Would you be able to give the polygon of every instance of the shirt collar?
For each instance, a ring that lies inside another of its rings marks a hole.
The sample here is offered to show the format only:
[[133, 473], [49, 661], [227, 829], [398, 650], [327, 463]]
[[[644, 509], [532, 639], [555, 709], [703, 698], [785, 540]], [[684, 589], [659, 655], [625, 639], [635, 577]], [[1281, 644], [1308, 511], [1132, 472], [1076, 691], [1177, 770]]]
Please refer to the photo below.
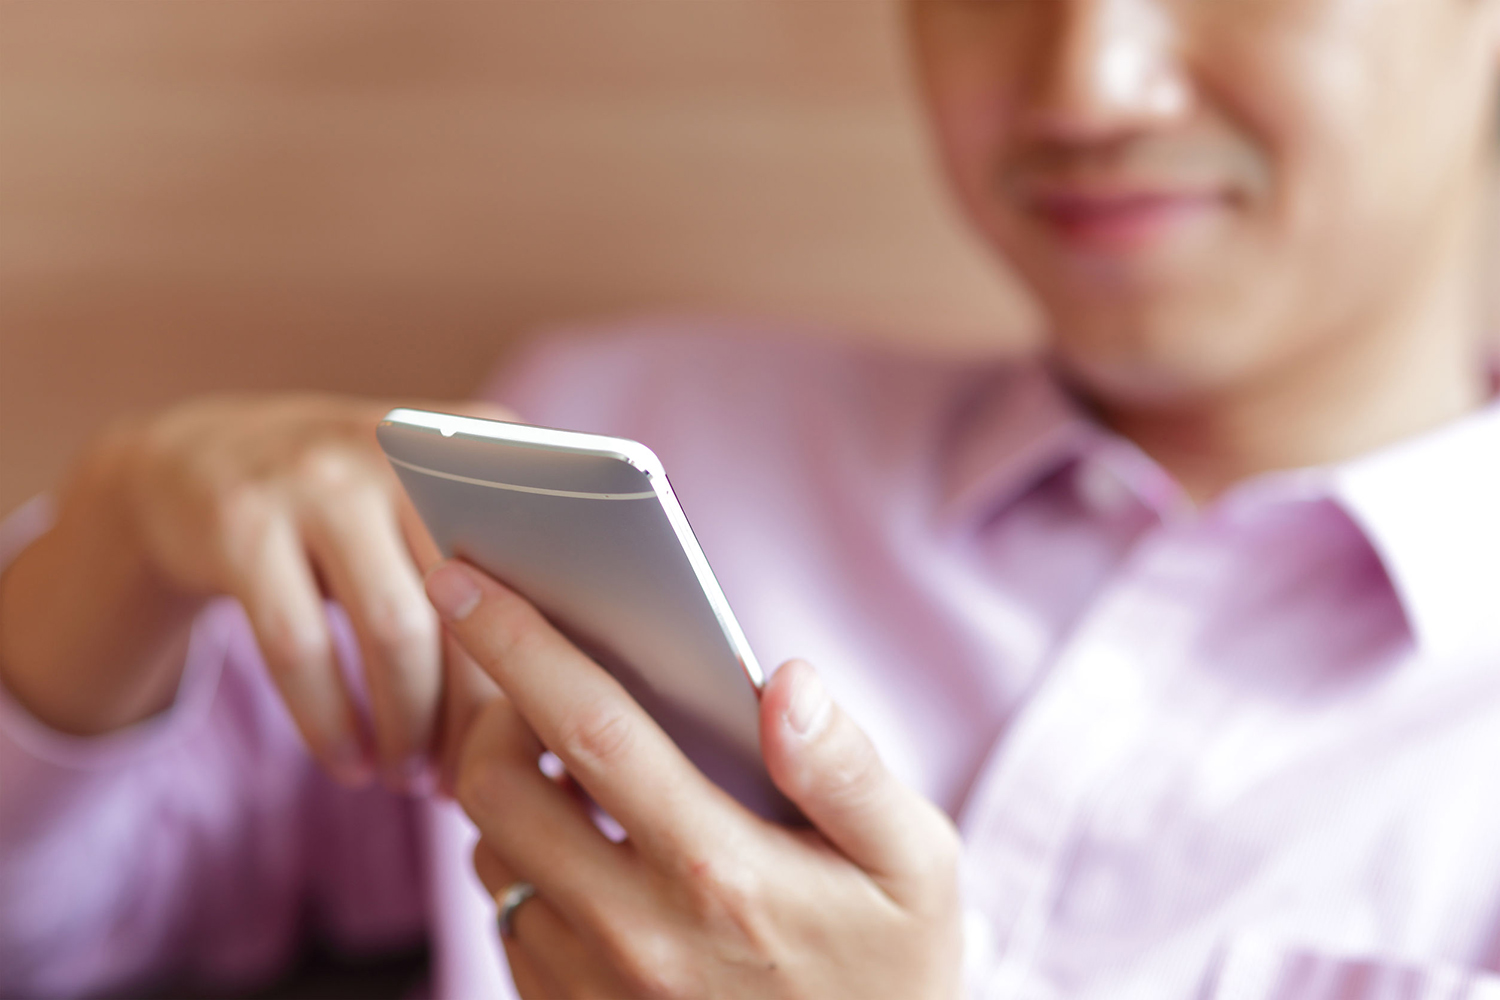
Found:
[[971, 526], [992, 516], [1052, 475], [1068, 466], [1089, 466], [1113, 480], [1158, 517], [1169, 519], [1191, 515], [1194, 506], [1171, 476], [1133, 443], [1101, 426], [1067, 390], [1044, 362], [1011, 363], [986, 373], [956, 408], [944, 478], [943, 517], [951, 523]]
[[950, 438], [942, 479], [942, 516], [951, 523], [972, 523], [992, 514], [1027, 491], [1049, 474], [1081, 456], [1101, 433], [1042, 364], [1035, 362], [1012, 362], [984, 373], [961, 399], [948, 425]]
[[1331, 495], [1362, 529], [1383, 562], [1419, 645], [1436, 653], [1459, 653], [1495, 645], [1500, 617], [1500, 401], [1438, 429], [1329, 469]]
[[[1267, 474], [1231, 490], [1214, 508], [1303, 500], [1332, 500], [1358, 525], [1385, 567], [1418, 644], [1434, 653], [1459, 652], [1497, 643], [1500, 617], [1500, 400], [1487, 408], [1436, 429], [1338, 465]], [[987, 373], [963, 399], [955, 415], [943, 482], [943, 515], [952, 523], [975, 523], [1013, 502], [1049, 475], [1081, 460], [1110, 467], [1141, 501], [1165, 518], [1191, 516], [1191, 507], [1166, 472], [1128, 442], [1096, 425], [1055, 379], [1044, 363], [1012, 363]]]

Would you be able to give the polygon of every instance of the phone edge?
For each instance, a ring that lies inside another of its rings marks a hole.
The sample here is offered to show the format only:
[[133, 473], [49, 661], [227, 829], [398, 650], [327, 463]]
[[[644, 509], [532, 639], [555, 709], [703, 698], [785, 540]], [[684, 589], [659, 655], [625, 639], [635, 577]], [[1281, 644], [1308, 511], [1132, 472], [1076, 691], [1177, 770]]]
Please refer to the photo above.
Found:
[[[622, 461], [646, 475], [661, 508], [725, 638], [757, 696], [764, 687], [766, 676], [748, 641], [669, 482], [662, 461], [646, 444], [627, 438], [408, 408], [398, 406], [387, 413], [380, 421], [453, 437], [460, 433], [488, 440], [538, 447], [555, 448]], [[420, 470], [446, 475], [439, 470]]]

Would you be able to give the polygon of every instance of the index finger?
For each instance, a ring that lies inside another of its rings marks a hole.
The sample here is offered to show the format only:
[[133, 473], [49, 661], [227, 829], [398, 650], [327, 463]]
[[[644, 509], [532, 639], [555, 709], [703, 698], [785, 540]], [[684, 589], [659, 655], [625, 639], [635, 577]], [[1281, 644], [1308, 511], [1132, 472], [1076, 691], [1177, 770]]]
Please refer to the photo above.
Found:
[[674, 859], [697, 856], [697, 847], [721, 839], [728, 815], [738, 804], [705, 777], [615, 679], [571, 644], [528, 601], [469, 565], [453, 559], [433, 570], [426, 579], [428, 594], [448, 628], [479, 665], [499, 684], [545, 746], [560, 758], [571, 776], [622, 826], [638, 848], [654, 857]]

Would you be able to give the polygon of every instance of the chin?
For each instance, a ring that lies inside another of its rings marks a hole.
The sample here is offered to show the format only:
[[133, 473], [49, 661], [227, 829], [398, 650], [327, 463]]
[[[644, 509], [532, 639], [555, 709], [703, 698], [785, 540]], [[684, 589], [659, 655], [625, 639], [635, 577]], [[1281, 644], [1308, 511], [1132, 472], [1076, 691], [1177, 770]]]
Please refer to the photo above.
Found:
[[1185, 323], [1122, 322], [1117, 315], [1096, 323], [1070, 323], [1067, 317], [1059, 317], [1057, 329], [1048, 340], [1048, 348], [1062, 375], [1082, 394], [1101, 403], [1140, 407], [1169, 407], [1187, 405], [1220, 394], [1253, 377], [1261, 370], [1248, 338], [1236, 338], [1222, 316]]

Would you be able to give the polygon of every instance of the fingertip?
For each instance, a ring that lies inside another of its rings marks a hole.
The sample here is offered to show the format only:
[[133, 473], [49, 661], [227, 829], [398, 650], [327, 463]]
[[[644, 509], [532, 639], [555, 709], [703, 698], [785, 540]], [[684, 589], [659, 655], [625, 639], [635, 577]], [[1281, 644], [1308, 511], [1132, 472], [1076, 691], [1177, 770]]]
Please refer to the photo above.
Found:
[[795, 677], [791, 669], [797, 661], [793, 660], [785, 663], [772, 672], [760, 690], [759, 708], [761, 740], [764, 754], [770, 756], [782, 740], [784, 727], [783, 722], [794, 685]]
[[769, 773], [780, 790], [795, 800], [802, 794], [806, 778], [809, 744], [827, 731], [834, 711], [833, 703], [813, 666], [805, 660], [793, 659], [781, 665], [772, 675], [763, 689], [761, 699], [761, 731], [762, 753]]
[[805, 741], [816, 739], [827, 727], [833, 712], [833, 702], [816, 671], [804, 661], [792, 661], [791, 689], [784, 715], [784, 722], [796, 736]]
[[788, 699], [800, 673], [814, 669], [810, 663], [800, 658], [793, 658], [785, 661], [771, 672], [761, 690], [762, 704], [770, 704], [780, 699], [779, 710], [785, 711], [785, 700]]
[[834, 708], [833, 702], [814, 667], [805, 660], [794, 659], [788, 661], [775, 671], [762, 690], [761, 702], [763, 715], [767, 721], [803, 741], [814, 739], [826, 729]]

